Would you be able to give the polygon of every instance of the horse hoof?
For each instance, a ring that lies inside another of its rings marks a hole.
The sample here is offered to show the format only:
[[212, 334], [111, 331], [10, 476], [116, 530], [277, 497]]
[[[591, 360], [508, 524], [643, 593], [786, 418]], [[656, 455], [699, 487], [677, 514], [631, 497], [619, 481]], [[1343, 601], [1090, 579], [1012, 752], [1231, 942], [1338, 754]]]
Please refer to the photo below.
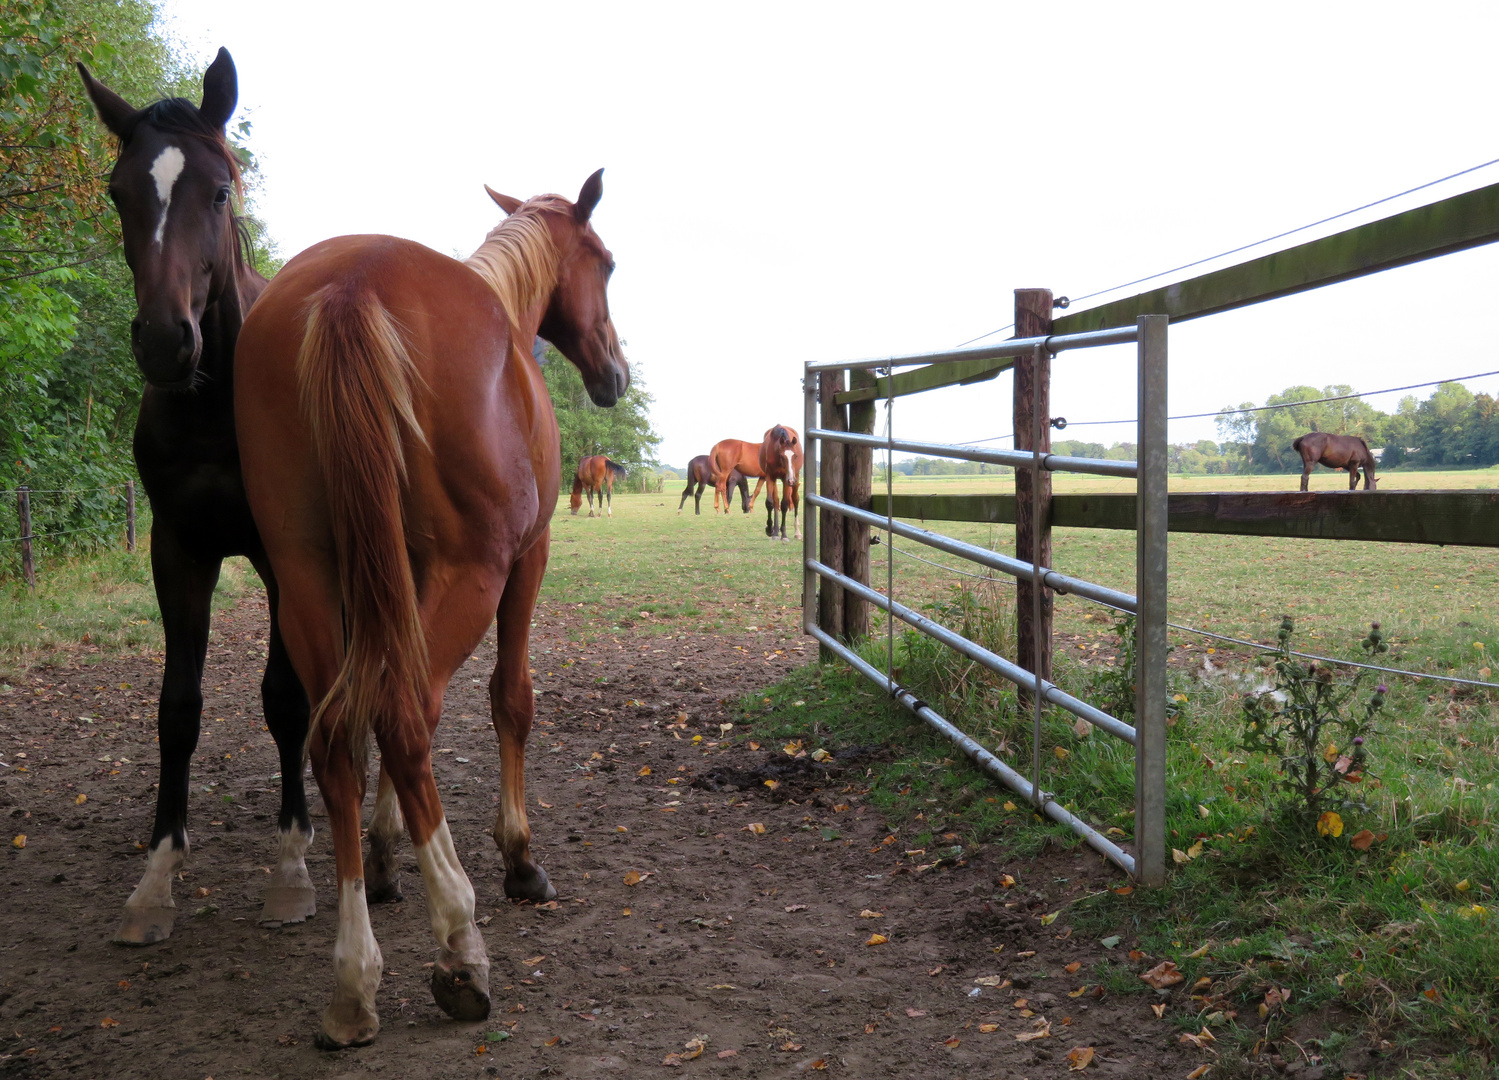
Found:
[[443, 1012], [455, 1020], [469, 1022], [484, 1020], [489, 1016], [491, 1009], [487, 966], [481, 968], [477, 965], [465, 965], [446, 971], [440, 964], [433, 969], [431, 988], [435, 1002]]
[[394, 875], [386, 879], [376, 882], [366, 879], [366, 903], [371, 904], [389, 904], [401, 902], [405, 899], [398, 875]]
[[117, 944], [135, 946], [150, 945], [167, 939], [172, 933], [176, 911], [175, 907], [127, 907], [112, 942]]
[[258, 921], [260, 927], [275, 928], [284, 925], [304, 922], [316, 914], [316, 891], [310, 886], [271, 886], [266, 889], [263, 909]]
[[543, 902], [556, 898], [557, 892], [543, 869], [536, 867], [529, 871], [514, 869], [507, 872], [505, 879], [505, 895], [511, 899]]
[[379, 1018], [372, 1015], [369, 1019], [362, 1023], [354, 1025], [337, 1025], [335, 1030], [329, 1031], [329, 1021], [325, 1018], [323, 1028], [317, 1032], [314, 1038], [314, 1045], [320, 1050], [332, 1052], [347, 1049], [367, 1046], [373, 1043], [379, 1031]]

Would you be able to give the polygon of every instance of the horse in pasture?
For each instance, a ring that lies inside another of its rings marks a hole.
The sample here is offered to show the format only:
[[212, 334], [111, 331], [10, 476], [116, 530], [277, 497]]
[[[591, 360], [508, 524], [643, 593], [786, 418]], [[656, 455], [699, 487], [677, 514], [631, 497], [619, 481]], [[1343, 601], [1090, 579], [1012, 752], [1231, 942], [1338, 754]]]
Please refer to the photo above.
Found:
[[612, 489], [617, 478], [623, 478], [627, 472], [625, 468], [603, 455], [582, 457], [577, 467], [571, 493], [570, 506], [573, 515], [577, 514], [583, 502], [583, 492], [587, 492], [589, 508], [588, 517], [593, 518], [593, 499], [597, 493], [602, 517], [605, 507], [606, 492], [608, 500], [608, 516], [612, 516]]
[[368, 914], [359, 827], [370, 741], [376, 743], [423, 873], [437, 952], [430, 983], [438, 1006], [458, 1020], [480, 1020], [490, 1012], [487, 953], [474, 919], [475, 894], [458, 858], [431, 769], [432, 740], [449, 678], [497, 622], [497, 662], [488, 687], [501, 758], [500, 806], [493, 834], [504, 858], [506, 895], [541, 901], [556, 892], [531, 855], [524, 789], [524, 746], [533, 721], [533, 691], [527, 664], [530, 625], [548, 557], [550, 523], [560, 484], [559, 427], [530, 343], [539, 331], [578, 367], [593, 402], [611, 407], [629, 387], [629, 371], [610, 317], [605, 289], [614, 263], [589, 221], [602, 192], [601, 169], [585, 182], [576, 201], [545, 194], [524, 202], [489, 191], [507, 216], [468, 260], [459, 261], [415, 243], [387, 236], [345, 236], [319, 243], [290, 261], [262, 295], [241, 331], [236, 368], [236, 416], [247, 495], [279, 583], [279, 622], [292, 660], [314, 703], [308, 748], [333, 835], [339, 903], [332, 1001], [322, 1017], [318, 1045], [331, 1049], [369, 1043], [380, 1029], [375, 1005], [383, 964]]
[[278, 587], [246, 500], [234, 426], [233, 363], [243, 319], [267, 283], [247, 262], [248, 237], [232, 206], [241, 174], [224, 132], [237, 101], [237, 73], [229, 53], [221, 48], [204, 75], [201, 103], [168, 98], [138, 110], [79, 65], [80, 76], [101, 120], [121, 145], [107, 188], [119, 214], [125, 258], [133, 274], [138, 311], [131, 324], [131, 350], [145, 381], [133, 439], [134, 458], [152, 509], [150, 549], [154, 586], [162, 617], [166, 650], [157, 717], [160, 764], [155, 816], [144, 875], [127, 901], [115, 941], [138, 946], [166, 939], [173, 931], [175, 912], [170, 886], [190, 850], [186, 826], [191, 758], [199, 737], [211, 599], [224, 557], [246, 556], [267, 586], [271, 615], [267, 663], [261, 687], [265, 719], [278, 748], [282, 789], [278, 826], [281, 847], [259, 918], [264, 926], [300, 922], [315, 913], [315, 893], [302, 858], [313, 836], [302, 779], [309, 704], [286, 651], [276, 615]]
[[1308, 491], [1309, 478], [1314, 465], [1319, 464], [1336, 469], [1345, 469], [1350, 473], [1349, 490], [1357, 490], [1359, 470], [1363, 469], [1365, 490], [1376, 490], [1375, 459], [1363, 437], [1313, 432], [1295, 439], [1291, 447], [1300, 454], [1303, 464], [1300, 491]]
[[[764, 483], [767, 488], [766, 502], [767, 516], [766, 535], [774, 539], [777, 535], [775, 512], [777, 508], [777, 485], [780, 485], [779, 509], [780, 515], [778, 534], [782, 541], [787, 540], [785, 526], [787, 510], [792, 512], [794, 534], [797, 539], [801, 538], [798, 515], [799, 486], [804, 457], [798, 433], [786, 425], [775, 425], [766, 432], [759, 450], [759, 462]], [[757, 484], [755, 494], [757, 498], [761, 484]]]
[[[750, 477], [764, 481], [759, 459], [759, 443], [735, 439], [724, 439], [715, 444], [708, 455], [711, 481], [715, 487], [714, 509], [716, 513], [721, 506], [724, 514], [731, 513], [732, 499], [729, 492], [729, 475], [737, 471], [741, 477]], [[753, 503], [753, 498], [743, 508], [747, 514]], [[757, 499], [762, 483], [757, 483], [754, 495]]]
[[[710, 455], [701, 455], [691, 459], [687, 468], [687, 484], [679, 502], [679, 515], [687, 497], [692, 496], [695, 500], [695, 514], [700, 514], [701, 499], [705, 487], [713, 487], [715, 494], [714, 511], [718, 510], [718, 492], [713, 476]], [[748, 513], [752, 504], [750, 498], [747, 481], [737, 468], [732, 470], [725, 484], [726, 492], [738, 487], [743, 501], [744, 512]]]

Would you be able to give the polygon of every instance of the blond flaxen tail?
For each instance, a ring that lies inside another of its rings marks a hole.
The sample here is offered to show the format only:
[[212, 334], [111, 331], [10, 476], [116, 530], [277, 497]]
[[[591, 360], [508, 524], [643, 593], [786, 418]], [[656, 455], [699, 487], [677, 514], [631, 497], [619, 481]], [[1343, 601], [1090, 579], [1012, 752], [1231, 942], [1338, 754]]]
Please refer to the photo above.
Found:
[[331, 284], [314, 296], [296, 366], [302, 407], [310, 425], [327, 496], [344, 613], [345, 656], [338, 678], [312, 714], [311, 732], [331, 710], [333, 724], [342, 723], [357, 761], [366, 759], [370, 731], [401, 716], [421, 716], [429, 693], [427, 652], [407, 545], [402, 498], [407, 479], [405, 446], [426, 444], [413, 410], [413, 395], [422, 383], [393, 318], [362, 282]]

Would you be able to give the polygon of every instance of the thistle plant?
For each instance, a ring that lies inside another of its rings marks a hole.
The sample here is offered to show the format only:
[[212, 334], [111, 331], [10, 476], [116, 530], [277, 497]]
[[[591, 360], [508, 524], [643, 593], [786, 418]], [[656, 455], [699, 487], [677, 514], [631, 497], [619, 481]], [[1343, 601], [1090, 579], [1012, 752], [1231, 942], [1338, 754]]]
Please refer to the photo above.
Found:
[[[1318, 661], [1304, 662], [1292, 656], [1290, 642], [1295, 627], [1291, 617], [1283, 617], [1279, 630], [1274, 689], [1252, 695], [1243, 705], [1242, 749], [1274, 755], [1280, 759], [1281, 785], [1293, 807], [1316, 818], [1340, 785], [1361, 783], [1367, 767], [1367, 741], [1375, 732], [1375, 717], [1384, 704], [1387, 686], [1380, 682], [1368, 698], [1355, 702], [1369, 671], [1360, 671], [1351, 678]], [[1389, 650], [1376, 621], [1360, 646], [1371, 659]]]

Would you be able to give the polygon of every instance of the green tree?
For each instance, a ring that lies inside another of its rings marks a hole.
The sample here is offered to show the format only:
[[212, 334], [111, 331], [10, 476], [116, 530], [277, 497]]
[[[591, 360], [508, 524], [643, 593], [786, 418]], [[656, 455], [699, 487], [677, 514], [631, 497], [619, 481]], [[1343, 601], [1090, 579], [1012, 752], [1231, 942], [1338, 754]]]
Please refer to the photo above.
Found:
[[645, 381], [639, 364], [632, 364], [630, 390], [613, 406], [605, 409], [592, 403], [577, 368], [548, 344], [542, 359], [542, 370], [556, 411], [561, 443], [563, 477], [568, 478], [581, 457], [604, 454], [632, 472], [657, 464], [656, 449], [661, 440], [650, 424], [649, 407], [654, 399], [645, 388]]

